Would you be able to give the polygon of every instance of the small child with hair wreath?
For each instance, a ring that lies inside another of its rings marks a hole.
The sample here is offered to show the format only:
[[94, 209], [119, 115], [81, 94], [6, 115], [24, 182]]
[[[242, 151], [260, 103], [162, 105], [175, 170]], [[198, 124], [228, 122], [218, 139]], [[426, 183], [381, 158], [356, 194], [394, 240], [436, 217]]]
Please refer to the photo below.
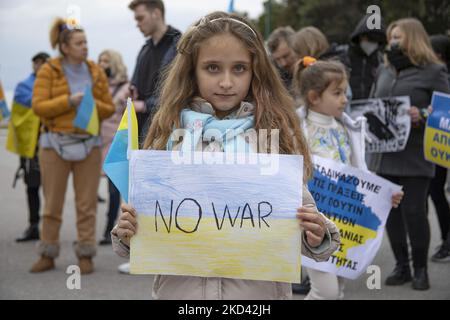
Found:
[[[243, 140], [242, 133], [250, 129], [261, 130], [279, 129], [279, 154], [301, 154], [304, 158], [303, 208], [297, 208], [297, 217], [300, 221], [298, 229], [303, 228], [302, 253], [318, 261], [324, 261], [336, 250], [340, 242], [339, 233], [335, 225], [318, 212], [313, 199], [306, 187], [306, 177], [310, 176], [312, 170], [308, 147], [297, 121], [293, 101], [271, 63], [266, 53], [261, 35], [244, 19], [238, 16], [219, 12], [215, 12], [204, 17], [185, 33], [178, 44], [178, 53], [165, 78], [161, 93], [161, 105], [152, 123], [144, 144], [144, 149], [175, 150], [186, 147], [199, 151], [226, 152], [244, 152], [253, 146]], [[158, 299], [289, 299], [292, 295], [291, 284], [287, 283], [220, 278], [206, 278], [190, 276], [156, 275], [153, 287], [153, 298]], [[135, 209], [128, 205], [123, 205], [119, 220], [112, 232], [113, 248], [120, 255], [129, 257], [129, 248], [130, 238], [135, 235], [138, 229]], [[227, 131], [227, 135], [206, 141], [199, 140], [192, 146], [189, 138], [172, 144], [171, 133], [178, 128], [186, 129], [200, 125], [203, 131], [206, 123], [220, 132]]]

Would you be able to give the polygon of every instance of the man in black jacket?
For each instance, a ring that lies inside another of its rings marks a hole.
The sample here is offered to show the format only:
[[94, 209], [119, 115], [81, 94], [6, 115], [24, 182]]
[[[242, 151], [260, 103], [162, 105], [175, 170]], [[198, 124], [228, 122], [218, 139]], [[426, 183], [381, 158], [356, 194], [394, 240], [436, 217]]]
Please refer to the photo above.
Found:
[[386, 32], [383, 22], [380, 29], [369, 29], [367, 22], [370, 15], [365, 15], [360, 21], [353, 32], [350, 37], [350, 44], [348, 54], [351, 69], [350, 80], [350, 84], [352, 91], [353, 99], [366, 99], [369, 97], [372, 85], [375, 80], [377, 68], [383, 60], [383, 51], [386, 44]]
[[134, 12], [134, 16], [138, 27], [145, 37], [149, 38], [139, 53], [133, 76], [131, 81], [130, 94], [134, 101], [137, 114], [139, 137], [139, 144], [142, 145], [151, 121], [152, 114], [156, 111], [158, 104], [158, 87], [161, 74], [165, 67], [172, 61], [176, 54], [176, 46], [178, 41], [181, 36], [181, 32], [165, 23], [165, 10], [163, 1], [159, 0], [134, 0], [129, 4], [129, 8]]

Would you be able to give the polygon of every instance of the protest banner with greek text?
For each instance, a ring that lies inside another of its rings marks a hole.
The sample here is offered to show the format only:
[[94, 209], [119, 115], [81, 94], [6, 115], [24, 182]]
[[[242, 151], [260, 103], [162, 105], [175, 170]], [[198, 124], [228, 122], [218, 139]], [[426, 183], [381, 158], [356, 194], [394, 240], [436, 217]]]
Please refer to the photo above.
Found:
[[309, 182], [308, 187], [312, 194], [320, 211], [336, 224], [340, 231], [341, 239], [341, 246], [327, 261], [318, 263], [306, 257], [302, 257], [303, 265], [314, 269], [335, 274], [350, 279], [355, 279], [365, 271], [372, 261], [381, 245], [385, 224], [390, 211], [392, 194], [401, 190], [401, 187], [371, 173], [324, 158], [313, 156], [314, 174], [313, 179]]
[[437, 164], [443, 167], [450, 168], [450, 95], [438, 92], [434, 92], [432, 100], [432, 105], [433, 111], [428, 118], [424, 138], [424, 149], [425, 159], [429, 161]]

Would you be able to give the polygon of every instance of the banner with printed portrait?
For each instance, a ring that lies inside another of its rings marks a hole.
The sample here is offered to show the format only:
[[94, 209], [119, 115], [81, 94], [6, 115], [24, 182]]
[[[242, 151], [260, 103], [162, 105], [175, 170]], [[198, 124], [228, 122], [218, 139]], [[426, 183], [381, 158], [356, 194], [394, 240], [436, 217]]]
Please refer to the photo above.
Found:
[[411, 129], [411, 119], [408, 113], [410, 106], [410, 100], [409, 96], [401, 96], [397, 97], [378, 98], [352, 101], [350, 107], [350, 117], [355, 118], [363, 115], [367, 120], [367, 133], [369, 138], [366, 144], [366, 153], [373, 153], [397, 152], [405, 149]]

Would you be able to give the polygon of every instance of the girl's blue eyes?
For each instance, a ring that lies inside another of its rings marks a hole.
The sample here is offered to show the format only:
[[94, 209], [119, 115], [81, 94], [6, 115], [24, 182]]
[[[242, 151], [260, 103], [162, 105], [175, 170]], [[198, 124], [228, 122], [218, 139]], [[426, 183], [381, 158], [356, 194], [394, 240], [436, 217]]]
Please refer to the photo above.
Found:
[[[214, 73], [219, 72], [220, 70], [219, 66], [215, 65], [209, 65], [206, 67], [207, 71]], [[246, 71], [246, 67], [243, 65], [237, 65], [233, 67], [233, 71], [237, 73], [240, 73]]]
[[218, 66], [216, 65], [208, 65], [207, 68], [208, 71], [211, 72], [217, 72], [218, 70]]
[[240, 72], [244, 72], [246, 69], [247, 68], [243, 65], [238, 65], [234, 67], [235, 71]]

